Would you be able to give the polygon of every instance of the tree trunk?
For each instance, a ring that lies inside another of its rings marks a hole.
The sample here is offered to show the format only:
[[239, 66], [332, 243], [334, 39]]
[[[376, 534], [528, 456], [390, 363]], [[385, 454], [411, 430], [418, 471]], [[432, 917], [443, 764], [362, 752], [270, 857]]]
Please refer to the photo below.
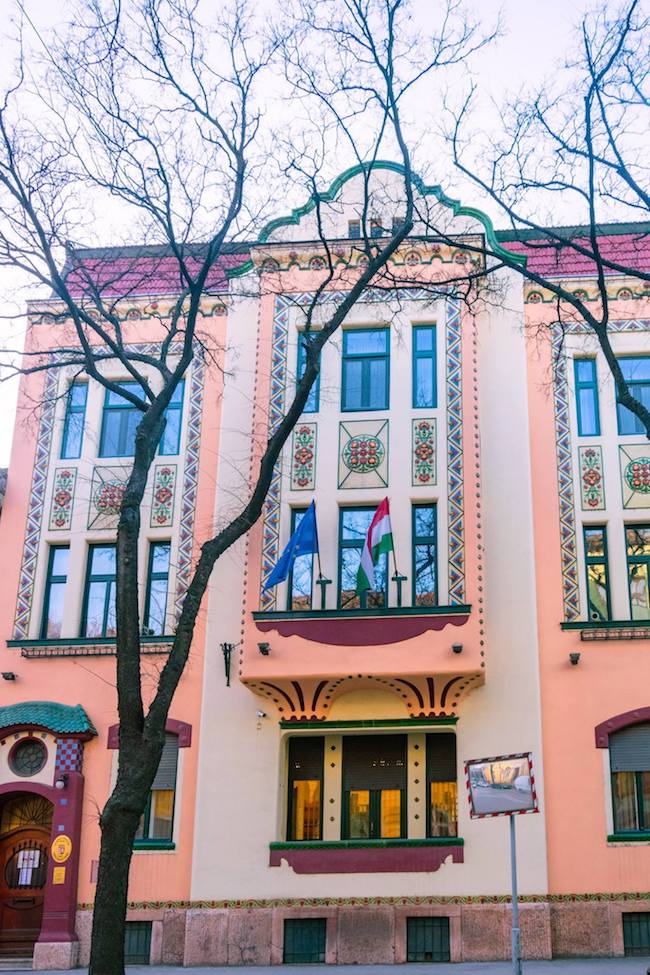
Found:
[[135, 835], [139, 821], [134, 795], [128, 804], [126, 800], [127, 788], [117, 786], [106, 806], [100, 819], [101, 835], [101, 847], [93, 918], [91, 952], [89, 975], [124, 975], [124, 922], [127, 904], [129, 872]]

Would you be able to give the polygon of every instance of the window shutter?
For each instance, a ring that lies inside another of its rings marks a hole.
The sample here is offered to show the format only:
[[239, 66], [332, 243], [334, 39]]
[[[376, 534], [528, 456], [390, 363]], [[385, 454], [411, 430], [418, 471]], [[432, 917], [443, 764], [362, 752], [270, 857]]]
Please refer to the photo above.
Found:
[[456, 737], [454, 733], [427, 734], [426, 748], [427, 752], [427, 777], [429, 782], [455, 782], [457, 778], [456, 749]]
[[324, 742], [323, 737], [304, 736], [291, 738], [289, 742], [289, 773], [291, 781], [297, 780], [318, 780], [322, 779]]
[[152, 785], [152, 790], [174, 790], [176, 783], [177, 764], [178, 754], [178, 737], [176, 734], [166, 733], [165, 737], [165, 741], [158, 769]]
[[353, 789], [402, 789], [406, 787], [406, 735], [376, 735], [370, 736], [344, 737], [343, 742], [343, 786], [346, 791]]
[[650, 723], [646, 723], [628, 727], [610, 735], [609, 740], [610, 763], [612, 772], [627, 771], [650, 771]]

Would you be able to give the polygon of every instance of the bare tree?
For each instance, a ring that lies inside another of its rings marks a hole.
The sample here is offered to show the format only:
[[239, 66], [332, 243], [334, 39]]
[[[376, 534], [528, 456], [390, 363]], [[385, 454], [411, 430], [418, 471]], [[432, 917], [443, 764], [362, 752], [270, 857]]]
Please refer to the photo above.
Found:
[[[650, 240], [647, 226], [630, 226], [626, 248], [617, 247], [607, 220], [648, 221], [650, 214], [650, 199], [647, 137], [650, 105], [650, 18], [644, 13], [640, 0], [628, 0], [614, 12], [610, 3], [582, 20], [575, 46], [577, 54], [568, 62], [565, 72], [532, 97], [519, 97], [504, 113], [504, 135], [479, 139], [475, 128], [470, 129], [477, 92], [473, 86], [459, 108], [449, 108], [453, 121], [448, 134], [456, 167], [506, 216], [509, 229], [500, 236], [530, 254], [528, 262], [502, 260], [554, 299], [554, 324], [562, 327], [573, 322], [584, 323], [595, 335], [614, 379], [617, 403], [634, 413], [650, 438], [650, 405], [635, 395], [626, 381], [610, 341], [612, 314], [611, 276], [622, 276], [630, 297], [647, 297], [650, 285], [647, 257]], [[597, 284], [596, 300], [571, 283], [571, 271], [561, 271], [562, 265], [578, 262]], [[554, 227], [558, 209], [577, 214], [576, 226]], [[536, 261], [536, 254], [546, 256], [545, 262]]]
[[[259, 519], [275, 465], [318, 375], [322, 349], [369, 287], [394, 288], [409, 282], [390, 268], [392, 258], [413, 229], [422, 200], [412, 168], [410, 144], [402, 119], [402, 105], [422, 81], [459, 63], [486, 41], [462, 14], [457, 0], [441, 4], [438, 28], [424, 45], [417, 38], [406, 0], [320, 0], [293, 8], [288, 29], [266, 39], [250, 10], [236, 0], [215, 23], [203, 23], [199, 0], [92, 0], [80, 7], [72, 33], [48, 41], [42, 66], [29, 69], [22, 38], [16, 84], [5, 94], [0, 111], [0, 264], [24, 272], [51, 296], [40, 308], [43, 323], [57, 323], [55, 358], [44, 348], [28, 349], [16, 371], [24, 376], [61, 368], [82, 372], [140, 411], [132, 464], [125, 487], [117, 526], [116, 659], [119, 742], [117, 782], [100, 816], [101, 844], [94, 913], [90, 969], [92, 975], [122, 974], [125, 919], [133, 841], [160, 760], [169, 709], [190, 652], [196, 619], [215, 563]], [[166, 661], [156, 676], [150, 703], [145, 707], [138, 593], [138, 544], [143, 496], [171, 398], [197, 354], [220, 358], [212, 337], [201, 329], [202, 302], [219, 288], [219, 274], [242, 251], [238, 241], [255, 236], [269, 187], [257, 188], [268, 141], [258, 82], [278, 54], [284, 69], [284, 85], [324, 120], [321, 142], [307, 125], [301, 158], [292, 151], [285, 167], [285, 192], [306, 187], [315, 208], [322, 261], [319, 284], [306, 313], [306, 367], [282, 419], [271, 431], [248, 494], [234, 518], [204, 542], [191, 576]], [[319, 185], [331, 145], [343, 146], [365, 176], [360, 239], [337, 254]], [[130, 294], [146, 292], [152, 261], [160, 260], [175, 297], [170, 310], [158, 320], [159, 343], [142, 351], [129, 345], [123, 311]], [[401, 220], [377, 235], [372, 230], [372, 178], [381, 152], [395, 155], [399, 162]], [[108, 214], [117, 202], [147, 250], [125, 249], [118, 263], [114, 253], [83, 249], [97, 214]], [[437, 284], [437, 293], [471, 295], [483, 272], [472, 264]], [[111, 380], [101, 364], [119, 362], [130, 383]], [[322, 72], [324, 46], [331, 56], [326, 77]], [[324, 306], [323, 297], [331, 290], [338, 298]]]

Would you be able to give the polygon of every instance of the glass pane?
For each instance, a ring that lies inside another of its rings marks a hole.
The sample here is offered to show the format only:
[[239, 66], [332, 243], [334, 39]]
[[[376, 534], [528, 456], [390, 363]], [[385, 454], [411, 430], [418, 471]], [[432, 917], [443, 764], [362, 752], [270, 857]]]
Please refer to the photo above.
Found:
[[320, 782], [317, 780], [293, 781], [291, 839], [296, 840], [320, 840]]
[[174, 798], [174, 790], [154, 790], [151, 794], [151, 810], [149, 826], [149, 838], [154, 839], [171, 839], [172, 833]]
[[168, 409], [165, 412], [166, 421], [164, 433], [161, 439], [159, 451], [161, 455], [174, 455], [178, 453], [180, 443], [181, 421], [182, 411], [178, 408]]
[[431, 837], [440, 836], [457, 836], [457, 786], [456, 782], [430, 782], [430, 833]]
[[114, 576], [116, 571], [116, 549], [114, 545], [108, 546], [101, 546], [92, 548], [91, 576], [104, 575]]
[[153, 631], [148, 635], [163, 635], [165, 632], [167, 593], [168, 584], [166, 579], [160, 580], [152, 580], [150, 584], [150, 590], [148, 611], [148, 615], [145, 625], [149, 631]]
[[414, 329], [415, 345], [416, 351], [433, 351], [434, 346], [433, 342], [434, 330], [432, 327], [417, 327]]
[[69, 404], [71, 408], [82, 409], [85, 407], [87, 394], [87, 383], [75, 383], [70, 387], [69, 396]]
[[311, 554], [296, 557], [292, 571], [291, 600], [291, 610], [302, 610], [311, 608], [312, 592], [313, 558]]
[[387, 360], [383, 359], [367, 361], [369, 387], [367, 403], [362, 404], [369, 409], [383, 409], [387, 407]]
[[420, 357], [415, 360], [415, 380], [414, 403], [414, 407], [434, 407], [433, 359]]
[[63, 615], [63, 611], [65, 588], [65, 582], [61, 583], [54, 583], [50, 585], [47, 612], [47, 619], [44, 636], [49, 639], [55, 639], [61, 637], [61, 630]]
[[605, 535], [604, 530], [600, 528], [586, 528], [584, 532], [585, 544], [585, 554], [589, 557], [603, 557], [605, 553], [605, 545], [604, 541]]
[[108, 584], [104, 582], [96, 582], [89, 585], [88, 598], [86, 612], [86, 622], [84, 636], [91, 637], [102, 636], [106, 596], [107, 592]]
[[436, 551], [434, 545], [416, 545], [415, 550], [415, 605], [428, 606], [435, 605], [437, 601], [436, 582]]
[[80, 457], [83, 436], [84, 416], [84, 412], [74, 412], [67, 415], [63, 447], [61, 455], [62, 459], [74, 459]]
[[170, 543], [156, 543], [152, 548], [151, 572], [156, 573], [160, 573], [167, 574], [169, 569], [170, 553]]
[[576, 359], [575, 362], [576, 378], [579, 383], [589, 383], [595, 381], [595, 364], [594, 360], [586, 359]]
[[598, 434], [597, 410], [596, 401], [596, 387], [579, 389], [577, 394], [578, 404], [579, 431], [580, 435], [588, 436]]
[[414, 507], [414, 521], [415, 535], [417, 539], [427, 539], [434, 538], [436, 533], [436, 509], [435, 505], [428, 505]]
[[609, 616], [607, 600], [607, 570], [605, 564], [597, 563], [587, 565], [588, 598], [589, 602], [589, 615], [591, 620], [607, 620]]
[[650, 527], [638, 526], [633, 527], [629, 526], [626, 529], [627, 552], [629, 556], [650, 556]]
[[[115, 407], [134, 408], [130, 402], [118, 393], [111, 391], [107, 391], [106, 406]], [[138, 383], [132, 382], [121, 382], [121, 387], [142, 401], [145, 401], [145, 395]]]
[[382, 790], [380, 798], [380, 834], [382, 838], [399, 838], [401, 834], [401, 791], [398, 789], [394, 790]]
[[629, 564], [629, 582], [632, 619], [650, 619], [650, 603], [648, 585], [648, 567], [647, 563]]
[[639, 827], [645, 830], [650, 830], [650, 772], [647, 771], [638, 773], [640, 781], [641, 791], [640, 799], [641, 803], [643, 820]]
[[368, 354], [383, 354], [387, 352], [388, 348], [388, 329], [381, 329], [379, 330], [349, 330], [344, 333], [344, 344], [345, 353], [349, 355]]
[[108, 609], [106, 621], [106, 629], [103, 635], [109, 637], [116, 636], [116, 584], [112, 581], [109, 585], [108, 598]]
[[52, 548], [51, 576], [67, 576], [67, 571], [69, 555], [69, 547], [64, 547]]
[[362, 405], [362, 370], [363, 364], [361, 360], [357, 361], [346, 360], [344, 364], [344, 374], [343, 381], [344, 385], [343, 396], [343, 409], [361, 409]]
[[370, 838], [370, 794], [369, 790], [352, 790], [349, 794], [349, 837], [353, 839], [359, 838], [364, 839]]
[[[618, 417], [619, 433], [623, 434], [644, 433], [644, 428], [640, 419], [625, 407], [617, 405]], [[650, 408], [650, 382], [643, 384], [636, 383], [629, 385], [631, 394], [643, 404], [646, 408]]]
[[184, 381], [182, 379], [175, 389], [170, 400], [170, 404], [181, 404], [183, 400], [184, 385]]
[[650, 382], [650, 357], [626, 357], [618, 359], [624, 378], [629, 381], [645, 381]]
[[103, 419], [102, 434], [100, 449], [100, 456], [118, 456], [120, 429], [120, 414], [116, 411], [105, 411]]
[[347, 541], [357, 541], [360, 547], [362, 547], [367, 535], [368, 530], [374, 514], [374, 509], [364, 508], [348, 509], [342, 512], [342, 538]]
[[340, 599], [341, 608], [346, 609], [359, 608], [360, 604], [359, 598], [356, 594], [356, 590], [357, 574], [361, 556], [361, 548], [346, 548], [341, 551]]
[[616, 830], [638, 830], [635, 779], [635, 772], [618, 772], [613, 774], [613, 789], [614, 821]]
[[122, 424], [120, 449], [119, 456], [133, 456], [135, 447], [135, 439], [136, 433], [141, 417], [141, 413], [134, 408], [127, 411], [122, 411]]

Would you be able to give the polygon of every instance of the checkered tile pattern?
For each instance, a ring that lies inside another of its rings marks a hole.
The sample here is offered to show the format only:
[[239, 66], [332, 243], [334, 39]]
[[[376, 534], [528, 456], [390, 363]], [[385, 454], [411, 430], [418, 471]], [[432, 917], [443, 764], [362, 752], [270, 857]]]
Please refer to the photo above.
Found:
[[69, 772], [79, 772], [82, 770], [83, 758], [83, 742], [75, 738], [67, 738], [59, 737], [57, 740], [57, 748], [55, 764], [55, 771], [57, 774]]

